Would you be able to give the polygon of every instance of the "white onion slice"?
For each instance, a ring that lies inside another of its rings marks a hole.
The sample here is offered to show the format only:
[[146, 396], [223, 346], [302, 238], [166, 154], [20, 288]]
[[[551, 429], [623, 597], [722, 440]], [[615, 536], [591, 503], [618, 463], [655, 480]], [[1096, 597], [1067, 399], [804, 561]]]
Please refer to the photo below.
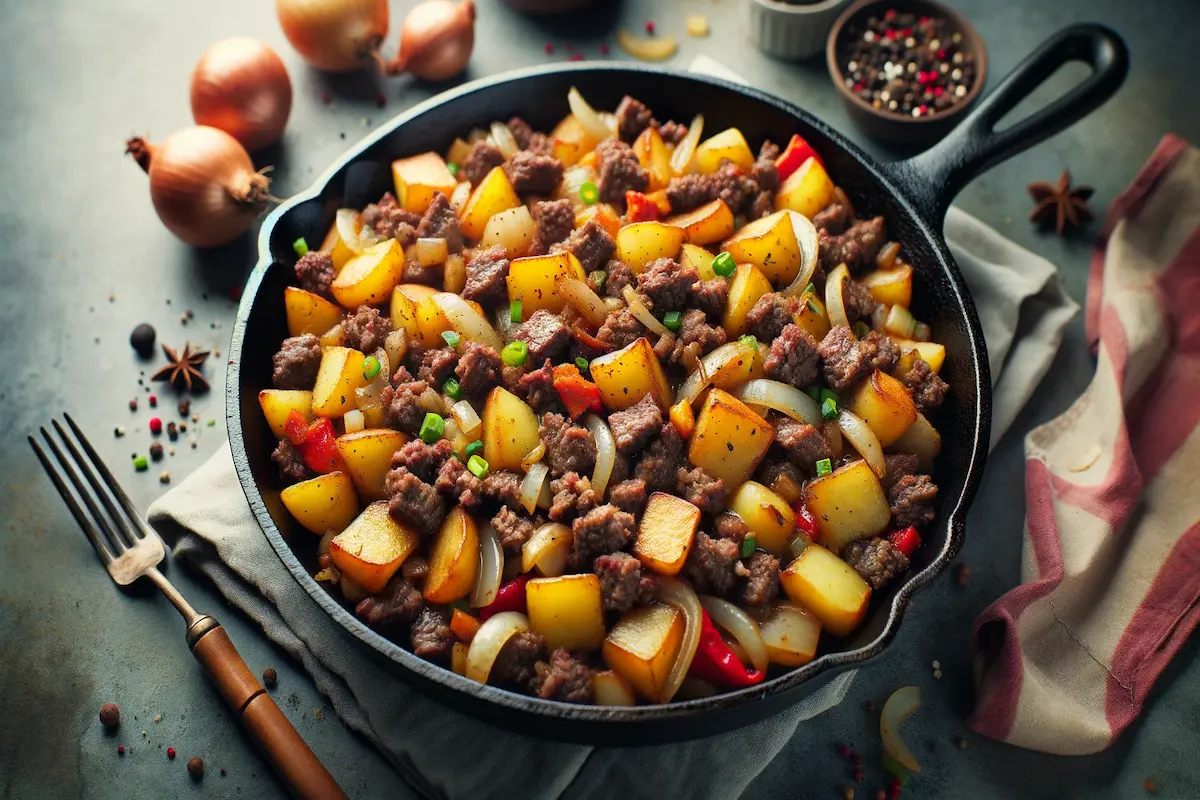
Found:
[[900, 737], [899, 730], [901, 724], [920, 707], [921, 695], [919, 687], [913, 686], [905, 686], [895, 691], [886, 702], [881, 714], [880, 723], [880, 732], [885, 752], [911, 772], [918, 773], [922, 770], [910, 750]]
[[871, 327], [878, 331], [883, 329], [891, 309], [883, 304], [877, 304], [871, 315]]
[[573, 534], [570, 528], [561, 523], [550, 523], [540, 526], [522, 547], [521, 566], [524, 573], [536, 568], [544, 577], [561, 577], [565, 572], [568, 558], [573, 545]]
[[769, 655], [758, 624], [741, 608], [720, 598], [704, 595], [699, 598], [702, 606], [709, 614], [713, 622], [731, 634], [739, 643], [755, 670], [764, 671], [769, 667]]
[[914, 339], [918, 322], [906, 307], [899, 305], [893, 305], [889, 311], [884, 323], [884, 330], [891, 334], [905, 338]]
[[423, 267], [429, 267], [444, 264], [448, 255], [448, 246], [445, 238], [423, 237], [417, 239], [408, 249], [405, 255], [410, 257]]
[[608, 309], [603, 300], [583, 281], [574, 277], [559, 277], [555, 283], [555, 290], [558, 295], [565, 300], [592, 324], [598, 327], [603, 324], [608, 315]]
[[849, 411], [843, 409], [838, 412], [837, 424], [845, 438], [860, 454], [878, 478], [883, 478], [886, 468], [882, 447], [877, 436], [861, 418]]
[[490, 346], [498, 352], [504, 347], [499, 336], [486, 318], [459, 296], [445, 292], [440, 292], [433, 295], [433, 299], [455, 330], [467, 340]]
[[618, 129], [618, 121], [616, 115], [612, 112], [606, 111], [597, 112], [598, 114], [608, 130], [609, 136], [613, 136], [617, 135]]
[[660, 336], [668, 332], [664, 324], [656, 318], [638, 297], [630, 284], [623, 288], [622, 294], [632, 314], [637, 319], [651, 331]]
[[346, 412], [343, 416], [343, 421], [345, 429], [345, 433], [354, 433], [365, 429], [365, 418], [361, 410], [356, 408]]
[[440, 416], [445, 416], [446, 409], [441, 395], [431, 387], [427, 387], [418, 397], [418, 405], [424, 410], [428, 412], [437, 414]]
[[519, 499], [521, 504], [528, 513], [533, 513], [534, 509], [538, 506], [543, 486], [548, 489], [547, 479], [549, 474], [549, 468], [544, 464], [539, 463], [531, 466], [526, 473], [521, 485]]
[[504, 563], [503, 552], [496, 532], [490, 523], [480, 526], [478, 533], [480, 556], [479, 570], [470, 598], [471, 607], [480, 608], [490, 605], [495, 599], [500, 588]]
[[845, 263], [838, 265], [830, 274], [827, 280], [825, 290], [825, 302], [827, 314], [831, 326], [843, 326], [850, 327], [844, 304], [843, 289], [845, 281], [849, 279], [849, 271]]
[[[403, 328], [399, 328], [390, 332], [386, 338], [384, 348], [389, 360], [389, 365], [394, 364], [398, 366], [402, 361], [407, 352], [408, 347], [407, 336], [407, 330]], [[394, 372], [392, 369], [388, 374], [389, 379]]]
[[519, 149], [518, 145], [509, 127], [503, 122], [496, 121], [491, 124], [490, 129], [491, 135], [497, 146], [506, 159], [511, 158]]
[[466, 181], [462, 181], [457, 184], [449, 199], [450, 204], [457, 216], [461, 217], [463, 213], [470, 196], [472, 187], [470, 183]]
[[584, 423], [591, 433], [596, 445], [597, 453], [595, 466], [591, 480], [591, 486], [598, 496], [602, 497], [608, 485], [616, 461], [616, 447], [614, 437], [607, 423], [596, 415], [590, 413], [584, 417]]
[[764, 406], [780, 412], [798, 421], [813, 425], [819, 426], [822, 421], [820, 410], [816, 402], [804, 392], [790, 385], [768, 379], [755, 379], [749, 381], [733, 393], [737, 398], [750, 405]]
[[600, 115], [592, 108], [582, 96], [576, 87], [571, 87], [568, 93], [568, 102], [572, 113], [581, 124], [589, 136], [599, 141], [609, 138], [611, 134]]
[[343, 242], [355, 255], [361, 254], [364, 248], [360, 238], [361, 222], [359, 212], [353, 209], [338, 209], [335, 216], [335, 223], [339, 237]]
[[672, 172], [676, 175], [683, 175], [688, 170], [702, 134], [704, 122], [703, 114], [697, 114], [693, 119], [684, 138], [671, 155], [670, 164]]
[[796, 277], [791, 284], [781, 291], [786, 296], [794, 296], [800, 294], [807, 286], [816, 270], [818, 264], [819, 238], [816, 228], [809, 219], [797, 212], [789, 210], [788, 214], [792, 222], [796, 238], [801, 251], [801, 265]]
[[719, 376], [722, 369], [731, 362], [741, 357], [753, 358], [755, 354], [754, 346], [738, 341], [734, 341], [720, 346], [699, 360], [699, 366], [683, 381], [677, 394], [677, 399], [685, 399], [693, 403], [706, 386]]
[[921, 342], [929, 341], [931, 337], [931, 329], [929, 325], [925, 323], [918, 322], [915, 326], [914, 330], [913, 339]]
[[450, 413], [458, 423], [459, 428], [462, 434], [473, 440], [477, 438], [482, 425], [481, 419], [471, 404], [465, 400], [459, 400], [451, 406]]
[[481, 683], [486, 683], [493, 665], [500, 651], [513, 635], [529, 629], [530, 623], [525, 614], [514, 611], [504, 611], [493, 615], [480, 626], [471, 641], [467, 656], [466, 677]]
[[685, 622], [685, 630], [680, 648], [667, 679], [660, 700], [668, 703], [680, 688], [693, 660], [699, 644], [702, 621], [702, 611], [699, 599], [692, 587], [677, 578], [666, 576], [659, 576], [657, 581], [656, 598], [675, 607], [683, 613]]
[[534, 465], [540, 462], [544, 456], [546, 451], [545, 440], [539, 440], [538, 444], [527, 453], [523, 458], [521, 462], [521, 468], [527, 472]]
[[591, 168], [577, 164], [565, 170], [562, 180], [553, 195], [553, 199], [570, 199], [576, 212], [588, 206], [579, 194], [584, 183], [595, 182], [595, 173]]

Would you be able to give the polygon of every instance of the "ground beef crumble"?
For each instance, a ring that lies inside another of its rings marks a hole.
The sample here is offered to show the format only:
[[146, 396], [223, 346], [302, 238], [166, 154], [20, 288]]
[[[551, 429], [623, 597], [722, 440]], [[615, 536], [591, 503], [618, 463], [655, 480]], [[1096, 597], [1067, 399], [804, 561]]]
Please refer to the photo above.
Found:
[[652, 599], [656, 586], [654, 575], [644, 571], [641, 562], [629, 553], [615, 552], [597, 557], [593, 563], [593, 572], [599, 577], [601, 589], [602, 604], [605, 611], [621, 613], [625, 613], [635, 607], [647, 604]]
[[623, 549], [629, 542], [636, 530], [636, 519], [632, 514], [622, 511], [609, 503], [593, 509], [577, 519], [572, 523], [573, 542], [570, 562], [575, 569], [586, 569], [597, 557]]
[[664, 420], [662, 411], [652, 395], [648, 394], [637, 403], [624, 410], [614, 412], [609, 415], [608, 422], [613, 434], [618, 452], [627, 456], [639, 451], [662, 427]]
[[698, 531], [683, 568], [682, 573], [699, 593], [726, 596], [733, 588], [738, 578], [735, 570], [740, 554], [740, 546], [731, 539], [715, 539], [702, 531]]
[[272, 379], [274, 386], [281, 389], [310, 389], [314, 387], [322, 356], [322, 350], [319, 339], [314, 334], [304, 334], [285, 339], [280, 349], [274, 356]]
[[532, 520], [514, 511], [504, 505], [497, 514], [492, 518], [491, 523], [497, 534], [502, 547], [507, 553], [518, 553], [531, 536], [535, 528]]
[[336, 270], [330, 255], [324, 252], [310, 250], [298, 259], [294, 267], [295, 273], [300, 286], [304, 290], [328, 299], [333, 299], [330, 289]]
[[583, 660], [562, 648], [558, 648], [552, 654], [548, 665], [540, 662], [535, 665], [535, 674], [531, 682], [531, 689], [542, 699], [554, 700], [565, 702], [591, 704], [594, 700], [594, 692], [592, 671]]
[[293, 483], [309, 479], [312, 475], [298, 450], [287, 438], [280, 439], [270, 458], [277, 464], [281, 479], [289, 483]]
[[908, 568], [909, 564], [908, 558], [888, 540], [876, 537], [852, 542], [843, 549], [841, 556], [876, 592]]
[[412, 584], [397, 574], [390, 579], [382, 591], [361, 600], [355, 607], [355, 614], [371, 629], [393, 640], [400, 640], [408, 632], [423, 608], [423, 602], [421, 594]]
[[601, 499], [592, 488], [590, 479], [573, 472], [568, 472], [560, 478], [551, 481], [552, 502], [549, 511], [549, 518], [555, 522], [569, 523], [598, 506]]
[[443, 662], [449, 658], [451, 648], [455, 641], [455, 637], [449, 625], [449, 613], [443, 610], [425, 607], [410, 628], [411, 642], [414, 654], [427, 660]]
[[585, 427], [571, 423], [559, 414], [551, 412], [543, 415], [539, 429], [540, 435], [546, 445], [545, 461], [553, 478], [561, 477], [570, 471], [583, 475], [590, 475], [595, 465], [596, 453], [596, 446], [591, 434]]
[[362, 305], [345, 317], [342, 323], [345, 346], [369, 354], [383, 347], [387, 337], [392, 331], [391, 320], [377, 309], [370, 306]]

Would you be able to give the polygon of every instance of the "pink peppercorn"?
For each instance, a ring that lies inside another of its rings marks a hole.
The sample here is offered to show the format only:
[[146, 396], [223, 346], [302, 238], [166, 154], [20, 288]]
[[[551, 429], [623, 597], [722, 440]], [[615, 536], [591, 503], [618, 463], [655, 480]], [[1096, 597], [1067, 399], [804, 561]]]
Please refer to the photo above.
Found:
[[584, 57], [581, 53], [574, 53], [569, 57], [568, 61], [575, 62], [582, 61]]
[[176, 755], [176, 750], [172, 747], [168, 747], [167, 751], [167, 755], [169, 759], [174, 759]]
[[851, 750], [847, 744], [843, 744], [839, 746], [839, 752], [842, 757], [847, 758], [851, 755]]
[[610, 51], [608, 44], [601, 44], [599, 47], [599, 51], [601, 55], [608, 55]]
[[853, 777], [855, 781], [861, 783], [864, 778], [864, 774], [862, 768], [855, 768], [853, 773]]
[[547, 42], [544, 46], [544, 52], [548, 55], [553, 53], [555, 48], [553, 43]]
[[862, 759], [860, 755], [856, 753], [852, 753], [850, 757], [851, 761], [856, 765], [861, 765]]
[[117, 746], [117, 751], [118, 755], [123, 756], [125, 752], [125, 748], [122, 744]]
[[149, 428], [152, 434], [157, 435], [161, 434], [163, 427], [162, 420], [158, 417], [152, 417], [149, 421]]
[[153, 394], [149, 394], [148, 401], [149, 405], [153, 408], [157, 407], [157, 397]]
[[655, 25], [653, 21], [647, 21], [645, 24], [645, 30], [647, 34], [652, 35], [655, 33]]

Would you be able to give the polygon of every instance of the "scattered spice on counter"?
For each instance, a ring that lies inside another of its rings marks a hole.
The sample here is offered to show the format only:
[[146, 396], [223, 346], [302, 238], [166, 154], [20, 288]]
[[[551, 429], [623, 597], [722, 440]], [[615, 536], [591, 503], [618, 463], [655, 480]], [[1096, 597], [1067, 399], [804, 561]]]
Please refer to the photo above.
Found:
[[966, 587], [968, 583], [970, 574], [970, 566], [964, 563], [957, 566], [955, 572], [955, 580], [960, 587]]
[[188, 772], [192, 778], [198, 780], [203, 777], [204, 771], [204, 763], [201, 757], [197, 756], [192, 756], [187, 763], [187, 768]]
[[875, 800], [887, 800], [887, 792], [883, 789], [877, 789], [875, 795]]
[[115, 302], [115, 295], [113, 292], [109, 292], [107, 296], [107, 298], [110, 303]]
[[156, 715], [153, 721], [157, 723], [161, 722], [162, 718], [162, 716], [160, 715]]
[[544, 46], [544, 52], [548, 55], [553, 54], [555, 48], [553, 43], [547, 42]]
[[99, 718], [102, 725], [106, 728], [112, 729], [117, 727], [120, 722], [120, 711], [118, 705], [110, 702], [102, 705], [99, 710]]
[[130, 344], [138, 355], [143, 358], [150, 358], [153, 354], [156, 335], [155, 329], [147, 323], [140, 323], [132, 331], [130, 335]]
[[608, 55], [610, 52], [610, 47], [606, 44], [603, 43], [599, 45], [599, 51], [601, 55]]
[[1028, 185], [1027, 189], [1036, 206], [1028, 218], [1043, 229], [1053, 227], [1058, 235], [1062, 236], [1070, 230], [1081, 227], [1094, 217], [1087, 204], [1094, 191], [1091, 187], [1083, 186], [1071, 187], [1069, 173], [1064, 170], [1056, 184], [1037, 182]]
[[655, 23], [648, 20], [645, 24], [645, 32], [649, 35], [653, 36], [655, 32]]
[[167, 747], [167, 757], [172, 760], [176, 757], [176, 752], [174, 747]]
[[189, 437], [189, 444], [192, 449], [196, 449], [198, 444], [196, 437]]
[[839, 751], [840, 755], [844, 758], [849, 758], [852, 751], [848, 745], [843, 744], [839, 746]]
[[382, 93], [378, 93], [376, 97], [376, 103], [377, 107], [381, 109], [386, 107], [387, 103], [387, 97]]
[[193, 422], [199, 423], [199, 415], [195, 413], [194, 412], [191, 416], [192, 423]]
[[151, 459], [156, 462], [162, 460], [164, 451], [163, 446], [160, 442], [155, 442], [150, 445], [149, 452]]
[[125, 749], [124, 745], [118, 745], [117, 748], [117, 752], [119, 756], [123, 756], [125, 753]]
[[168, 455], [173, 456], [175, 455], [175, 449], [173, 448], [169, 448], [168, 451]]
[[183, 433], [187, 431], [187, 422], [181, 422], [178, 426], [178, 432]]
[[958, 749], [963, 750], [967, 749], [968, 743], [967, 739], [959, 736], [956, 740], [956, 745]]
[[148, 398], [148, 403], [151, 408], [157, 408], [157, 398], [155, 394], [150, 394]]
[[181, 397], [178, 402], [177, 407], [178, 412], [181, 417], [187, 417], [190, 412], [190, 398], [186, 397]]
[[868, 699], [864, 704], [864, 708], [867, 712], [874, 713], [877, 708], [875, 701], [872, 699]]
[[220, 768], [219, 772], [220, 776], [224, 777], [226, 775], [226, 771], [225, 768]]
[[575, 62], [582, 61], [583, 57], [582, 53], [577, 52], [570, 55], [567, 60], [570, 62]]
[[192, 391], [205, 391], [210, 387], [202, 371], [202, 365], [209, 355], [208, 351], [199, 350], [193, 351], [189, 343], [186, 343], [181, 353], [164, 344], [162, 350], [170, 363], [151, 376], [152, 381], [166, 380], [176, 389]]
[[169, 484], [171, 479], [169, 472], [164, 470], [160, 475], [159, 479], [161, 484]]
[[120, 438], [124, 436], [126, 432], [125, 428], [119, 425], [114, 427], [114, 435], [116, 438]]
[[263, 670], [262, 677], [264, 686], [269, 689], [273, 689], [277, 686], [278, 680], [277, 672], [274, 667], [269, 667]]
[[175, 421], [170, 421], [167, 425], [167, 433], [170, 440], [175, 442], [178, 438], [178, 427]]
[[149, 466], [148, 458], [139, 455], [133, 458], [133, 465], [136, 471], [141, 472], [147, 471]]
[[136, 397], [129, 401], [128, 405], [131, 412], [136, 412], [138, 409], [138, 402]]
[[864, 780], [864, 775], [863, 771], [860, 767], [856, 767], [853, 772], [853, 778], [856, 783], [860, 783]]
[[161, 435], [163, 428], [163, 424], [161, 419], [158, 416], [150, 418], [148, 424], [150, 432], [154, 435]]
[[850, 758], [851, 762], [857, 766], [861, 764], [862, 760], [861, 755], [856, 753], [852, 752]]
[[1143, 782], [1143, 789], [1148, 793], [1153, 794], [1157, 793], [1158, 788], [1155, 780], [1151, 778], [1146, 778]]
[[709, 25], [707, 17], [703, 15], [695, 14], [697, 15], [688, 15], [685, 19], [686, 32], [689, 36], [696, 37], [706, 37], [709, 33]]
[[214, 419], [209, 419], [206, 424], [209, 427], [214, 427], [216, 424], [216, 420]]

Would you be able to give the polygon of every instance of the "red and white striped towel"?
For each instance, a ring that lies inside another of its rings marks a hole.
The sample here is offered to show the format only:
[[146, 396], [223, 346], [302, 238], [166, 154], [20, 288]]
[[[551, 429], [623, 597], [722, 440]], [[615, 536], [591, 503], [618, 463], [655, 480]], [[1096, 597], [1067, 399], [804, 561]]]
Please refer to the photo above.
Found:
[[1022, 584], [997, 600], [977, 619], [972, 636], [980, 672], [977, 706], [968, 723], [980, 733], [1024, 747], [1059, 754], [1087, 754], [1105, 749], [1136, 718], [1155, 680], [1200, 620], [1200, 151], [1168, 135], [1130, 187], [1112, 204], [1092, 266], [1087, 299], [1086, 333], [1098, 353], [1097, 371], [1088, 389], [1063, 415], [1029, 433], [1026, 440], [1026, 514]]

